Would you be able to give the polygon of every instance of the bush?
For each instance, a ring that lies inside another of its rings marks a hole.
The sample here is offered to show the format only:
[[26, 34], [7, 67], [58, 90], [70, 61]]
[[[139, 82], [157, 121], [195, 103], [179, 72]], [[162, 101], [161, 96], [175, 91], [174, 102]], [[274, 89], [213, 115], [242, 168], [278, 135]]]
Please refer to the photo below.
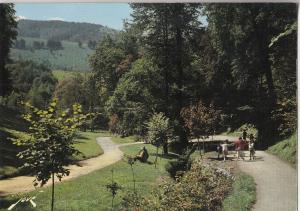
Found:
[[128, 207], [124, 210], [212, 210], [216, 211], [221, 210], [222, 202], [231, 189], [231, 185], [234, 178], [228, 171], [205, 164], [197, 160], [192, 166], [190, 171], [189, 171], [175, 181], [166, 179], [153, 192], [151, 198], [141, 198], [137, 203], [133, 203], [137, 200], [127, 198], [126, 204]]
[[190, 158], [190, 156], [195, 150], [195, 148], [191, 148], [193, 149], [188, 150], [175, 161], [169, 161], [166, 165], [165, 167], [170, 176], [175, 179], [177, 175], [177, 177], [178, 177], [182, 176], [184, 172], [190, 170], [192, 162]]

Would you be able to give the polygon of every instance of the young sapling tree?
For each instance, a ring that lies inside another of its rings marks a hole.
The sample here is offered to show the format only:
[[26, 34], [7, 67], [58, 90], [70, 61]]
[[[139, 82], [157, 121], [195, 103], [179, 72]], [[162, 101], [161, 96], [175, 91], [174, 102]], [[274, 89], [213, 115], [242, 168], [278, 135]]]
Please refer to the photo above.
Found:
[[168, 154], [168, 149], [167, 151], [168, 145], [168, 137], [170, 132], [170, 128], [169, 119], [162, 113], [155, 113], [151, 118], [147, 124], [147, 128], [148, 132], [147, 137], [148, 135], [148, 139], [155, 147], [156, 145], [156, 148], [155, 169], [157, 164], [158, 150], [160, 146], [164, 146], [163, 147], [164, 154]]
[[25, 104], [28, 113], [24, 115], [24, 119], [30, 123], [29, 132], [29, 139], [20, 138], [14, 140], [14, 144], [21, 146], [25, 149], [18, 153], [18, 157], [25, 161], [23, 167], [30, 169], [35, 178], [34, 182], [34, 186], [42, 186], [46, 184], [51, 177], [52, 179], [51, 211], [54, 209], [54, 192], [55, 176], [61, 181], [64, 176], [68, 176], [70, 172], [67, 167], [71, 162], [71, 157], [79, 153], [79, 151], [74, 148], [74, 139], [76, 130], [85, 120], [87, 115], [83, 115], [81, 105], [77, 104], [73, 104], [72, 108], [59, 113], [57, 107], [58, 100], [55, 98], [46, 110], [41, 110], [28, 103]]
[[204, 141], [208, 136], [209, 135], [214, 133], [216, 125], [217, 125], [220, 118], [220, 111], [215, 109], [213, 105], [206, 106], [203, 102], [199, 101], [197, 104], [188, 106], [183, 108], [181, 111], [181, 115], [184, 120], [185, 127], [189, 130], [190, 134], [197, 139], [198, 145], [198, 149], [201, 157], [203, 156], [202, 155], [200, 147], [200, 138], [202, 139], [203, 147], [203, 153], [204, 151]]

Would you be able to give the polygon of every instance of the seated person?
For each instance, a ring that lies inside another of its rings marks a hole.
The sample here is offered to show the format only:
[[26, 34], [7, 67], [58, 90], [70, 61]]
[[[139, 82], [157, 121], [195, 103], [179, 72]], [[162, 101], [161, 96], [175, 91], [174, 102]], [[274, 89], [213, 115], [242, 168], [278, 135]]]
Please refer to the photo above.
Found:
[[147, 162], [147, 160], [149, 156], [149, 155], [146, 148], [144, 147], [143, 147], [138, 154], [138, 156], [137, 154], [134, 158], [135, 161], [138, 160], [141, 162]]

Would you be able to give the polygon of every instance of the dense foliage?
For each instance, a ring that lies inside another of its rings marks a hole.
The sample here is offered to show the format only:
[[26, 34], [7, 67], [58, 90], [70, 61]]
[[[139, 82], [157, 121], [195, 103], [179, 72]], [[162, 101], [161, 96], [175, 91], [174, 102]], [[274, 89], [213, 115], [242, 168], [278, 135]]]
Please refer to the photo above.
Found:
[[[14, 91], [8, 98], [10, 105], [16, 107], [19, 102], [23, 100], [28, 101], [33, 105], [40, 108], [46, 108], [52, 97], [57, 83], [57, 79], [53, 75], [50, 69], [42, 64], [35, 63], [30, 61], [20, 61], [12, 64], [8, 66], [11, 76], [12, 82], [12, 86]], [[17, 94], [18, 96], [15, 100], [14, 98]]]
[[[295, 32], [284, 38], [274, 46], [270, 47], [273, 38], [285, 31], [288, 26], [292, 25], [295, 21], [297, 10], [295, 4], [210, 4], [205, 7], [205, 13], [208, 19], [208, 31], [210, 35], [213, 48], [216, 53], [215, 57], [217, 62], [216, 70], [212, 70], [219, 77], [223, 77], [226, 72], [230, 74], [231, 85], [235, 90], [236, 95], [235, 100], [227, 103], [226, 107], [236, 108], [238, 110], [229, 113], [235, 113], [240, 120], [245, 122], [252, 123], [258, 128], [258, 134], [261, 146], [265, 146], [277, 140], [280, 133], [278, 128], [282, 118], [271, 115], [278, 107], [278, 103], [286, 100], [286, 96], [294, 98], [296, 89], [295, 71], [296, 51], [295, 40], [296, 36]], [[219, 66], [218, 61], [221, 61], [223, 65]]]
[[[119, 128], [119, 132], [124, 135], [136, 134], [139, 135], [145, 135], [146, 129], [144, 123], [147, 122], [150, 117], [153, 110], [156, 110], [160, 103], [158, 96], [160, 91], [161, 82], [157, 73], [157, 68], [152, 62], [145, 59], [139, 59], [134, 62], [130, 71], [125, 74], [118, 83], [117, 87], [107, 103], [107, 108], [110, 114], [118, 117], [119, 121], [117, 127]], [[154, 77], [157, 80], [153, 80]]]

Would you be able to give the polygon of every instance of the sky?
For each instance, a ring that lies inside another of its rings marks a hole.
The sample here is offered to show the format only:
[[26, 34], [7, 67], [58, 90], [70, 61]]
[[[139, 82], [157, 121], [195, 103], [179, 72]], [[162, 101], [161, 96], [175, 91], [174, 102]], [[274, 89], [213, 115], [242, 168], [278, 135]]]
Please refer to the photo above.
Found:
[[16, 14], [19, 18], [23, 19], [42, 20], [61, 20], [65, 21], [94, 23], [120, 30], [123, 26], [123, 19], [130, 19], [131, 7], [126, 3], [62, 3], [33, 3], [16, 3], [15, 6]]

